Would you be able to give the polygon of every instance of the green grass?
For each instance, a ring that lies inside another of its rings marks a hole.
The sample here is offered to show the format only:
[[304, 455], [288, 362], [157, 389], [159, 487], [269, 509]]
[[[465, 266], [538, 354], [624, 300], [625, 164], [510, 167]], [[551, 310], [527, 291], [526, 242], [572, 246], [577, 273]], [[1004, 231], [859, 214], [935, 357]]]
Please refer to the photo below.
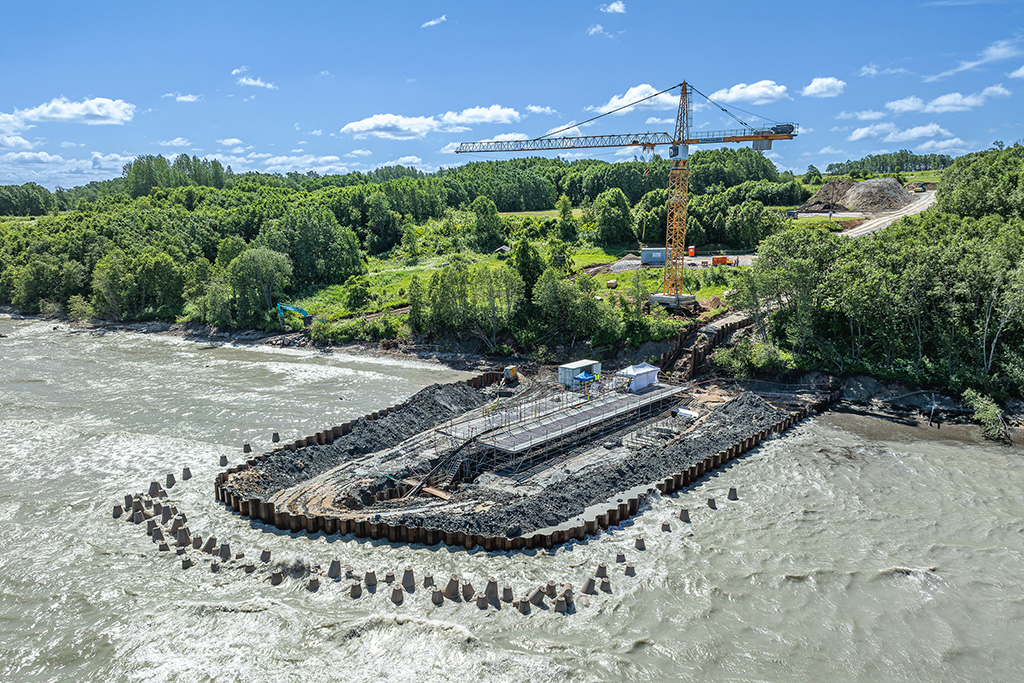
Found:
[[595, 265], [610, 263], [619, 259], [621, 257], [615, 252], [610, 252], [603, 249], [594, 247], [590, 248], [581, 249], [573, 255], [573, 267], [578, 270]]

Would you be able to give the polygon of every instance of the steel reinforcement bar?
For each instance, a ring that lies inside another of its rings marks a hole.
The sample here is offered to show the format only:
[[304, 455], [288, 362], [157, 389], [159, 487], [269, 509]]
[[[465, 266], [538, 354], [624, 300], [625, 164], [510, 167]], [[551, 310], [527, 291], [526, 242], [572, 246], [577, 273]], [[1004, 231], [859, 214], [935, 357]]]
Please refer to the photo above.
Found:
[[[299, 533], [352, 534], [356, 537], [375, 540], [384, 539], [392, 543], [423, 544], [429, 546], [441, 543], [451, 547], [482, 548], [487, 552], [535, 549], [551, 549], [575, 540], [582, 541], [622, 522], [638, 513], [643, 502], [656, 490], [662, 494], [668, 494], [686, 487], [756, 447], [773, 434], [780, 434], [809, 416], [823, 411], [839, 399], [840, 390], [835, 390], [822, 399], [685, 470], [656, 483], [646, 491], [577, 526], [552, 532], [510, 538], [398, 524], [324, 516], [315, 516], [276, 509], [274, 503], [255, 498], [245, 499], [223, 487], [229, 475], [250, 468], [266, 458], [266, 453], [217, 475], [214, 486], [216, 499], [239, 515], [288, 531]], [[378, 501], [393, 499], [405, 494], [410, 487], [404, 484], [378, 492]], [[485, 386], [483, 378], [501, 373], [485, 373], [467, 382], [472, 386]], [[301, 440], [285, 448], [292, 450]]]

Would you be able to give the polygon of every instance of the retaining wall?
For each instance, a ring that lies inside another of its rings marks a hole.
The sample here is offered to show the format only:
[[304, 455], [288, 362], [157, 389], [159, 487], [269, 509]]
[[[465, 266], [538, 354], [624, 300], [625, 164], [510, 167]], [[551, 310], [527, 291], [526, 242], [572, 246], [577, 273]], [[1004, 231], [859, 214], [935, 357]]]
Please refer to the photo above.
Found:
[[[427, 545], [442, 543], [449, 546], [467, 548], [481, 547], [486, 551], [504, 551], [534, 549], [551, 549], [574, 540], [582, 541], [637, 514], [644, 500], [656, 490], [664, 495], [682, 489], [754, 448], [773, 434], [780, 434], [809, 416], [822, 411], [839, 399], [840, 391], [836, 390], [817, 402], [760, 431], [725, 450], [711, 456], [683, 471], [667, 477], [640, 494], [575, 527], [548, 533], [541, 533], [513, 538], [445, 531], [437, 529], [325, 516], [315, 516], [275, 509], [274, 503], [255, 498], [245, 499], [222, 488], [228, 475], [252, 467], [268, 456], [263, 454], [217, 475], [214, 487], [216, 499], [238, 514], [290, 532], [353, 534], [359, 538], [384, 539], [392, 543], [421, 543]], [[326, 435], [332, 435], [331, 440], [351, 430], [352, 421], [341, 427], [335, 427], [277, 450], [293, 450], [311, 443], [325, 443]], [[485, 373], [466, 382], [471, 386], [483, 387], [501, 379], [501, 373]], [[410, 489], [405, 484], [378, 492], [377, 500], [387, 500], [403, 495]], [[401, 407], [405, 403], [373, 414], [366, 419], [375, 419]]]

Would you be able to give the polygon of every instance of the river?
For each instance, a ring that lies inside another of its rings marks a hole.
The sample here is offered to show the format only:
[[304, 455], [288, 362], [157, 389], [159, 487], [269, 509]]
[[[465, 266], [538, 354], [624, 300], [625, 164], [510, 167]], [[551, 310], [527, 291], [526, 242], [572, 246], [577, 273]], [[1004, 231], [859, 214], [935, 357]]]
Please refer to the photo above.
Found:
[[[243, 441], [268, 448], [272, 430], [289, 440], [402, 400], [424, 386], [468, 376], [423, 362], [199, 343], [153, 335], [78, 332], [42, 321], [0, 319], [0, 406], [0, 681], [145, 681], [496, 680], [964, 681], [1024, 679], [1024, 581], [1024, 461], [1021, 449], [981, 443], [970, 429], [910, 427], [839, 412], [805, 422], [682, 494], [659, 499], [623, 529], [551, 552], [507, 554], [415, 548], [345, 538], [281, 534], [230, 514], [211, 497], [221, 454], [238, 463]], [[600, 562], [608, 563], [613, 592], [577, 598], [575, 614], [536, 609], [529, 615], [448, 602], [436, 609], [421, 587], [395, 607], [384, 590], [352, 600], [344, 583], [325, 580], [316, 594], [291, 579], [272, 587], [264, 575], [200, 565], [184, 571], [174, 555], [159, 552], [141, 527], [111, 518], [114, 504], [187, 465], [195, 476], [170, 490], [194, 532], [213, 533], [250, 557], [268, 547], [277, 561], [327, 564], [335, 557], [360, 573], [368, 569], [470, 578], [479, 591], [492, 575], [520, 596], [548, 579], [580, 586]], [[616, 552], [636, 565], [637, 577], [624, 577]], [[637, 534], [646, 537], [647, 551], [633, 549]], [[690, 509], [691, 525], [677, 520], [682, 507]], [[739, 501], [725, 501], [729, 486], [738, 488]], [[706, 506], [709, 495], [719, 499], [717, 511]]]

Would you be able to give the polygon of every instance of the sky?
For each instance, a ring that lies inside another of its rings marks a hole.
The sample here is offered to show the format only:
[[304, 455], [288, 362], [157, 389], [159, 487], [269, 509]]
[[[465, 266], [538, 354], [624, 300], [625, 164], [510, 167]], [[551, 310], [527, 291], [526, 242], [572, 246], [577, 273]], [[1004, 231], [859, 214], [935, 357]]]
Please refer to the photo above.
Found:
[[[957, 155], [1024, 138], [1024, 3], [1019, 0], [861, 0], [857, 2], [732, 2], [523, 0], [513, 3], [444, 1], [334, 2], [181, 2], [171, 3], [69, 2], [6, 3], [0, 58], [0, 183], [71, 187], [118, 176], [125, 163], [144, 153], [218, 158], [235, 171], [344, 173], [398, 163], [428, 171], [510, 154], [454, 155], [453, 148], [464, 140], [535, 138], [685, 81], [735, 111], [748, 124], [787, 120], [800, 124], [800, 135], [767, 153], [780, 169], [795, 171], [899, 149]], [[588, 135], [673, 130], [677, 90], [564, 133]], [[699, 98], [692, 122], [695, 129], [735, 128], [739, 124]], [[591, 157], [613, 162], [633, 159], [635, 149], [562, 152], [563, 159]]]

